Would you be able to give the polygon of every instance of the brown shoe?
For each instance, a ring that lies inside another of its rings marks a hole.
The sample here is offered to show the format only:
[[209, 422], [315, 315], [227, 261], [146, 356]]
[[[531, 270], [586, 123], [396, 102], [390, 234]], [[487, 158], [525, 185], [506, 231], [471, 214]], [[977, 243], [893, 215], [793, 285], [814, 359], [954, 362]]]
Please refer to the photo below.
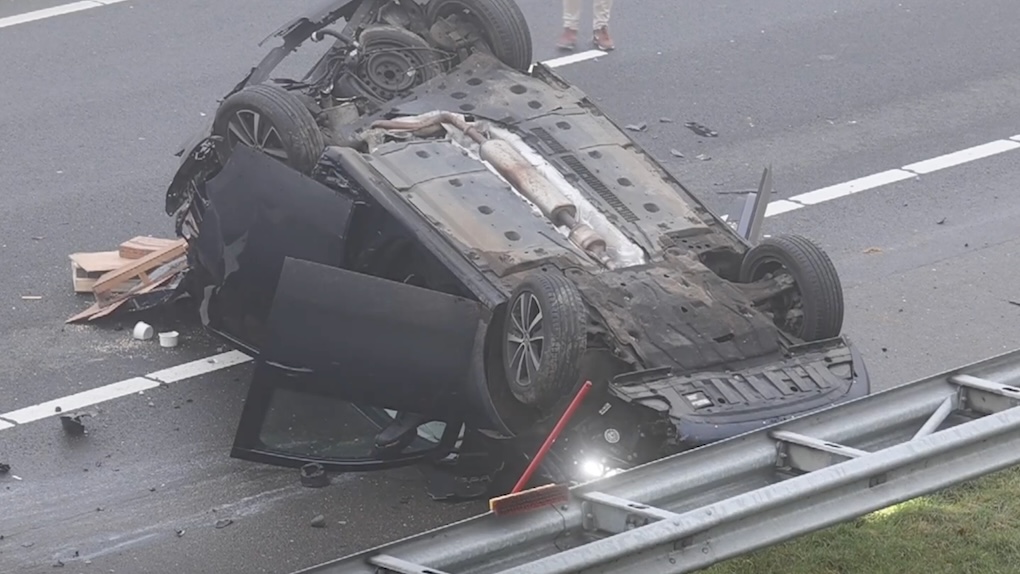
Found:
[[577, 42], [577, 31], [569, 28], [565, 28], [557, 44], [557, 47], [562, 50], [574, 50]]
[[611, 38], [607, 27], [603, 27], [594, 31], [593, 42], [598, 49], [605, 51], [610, 51], [615, 48], [613, 40]]

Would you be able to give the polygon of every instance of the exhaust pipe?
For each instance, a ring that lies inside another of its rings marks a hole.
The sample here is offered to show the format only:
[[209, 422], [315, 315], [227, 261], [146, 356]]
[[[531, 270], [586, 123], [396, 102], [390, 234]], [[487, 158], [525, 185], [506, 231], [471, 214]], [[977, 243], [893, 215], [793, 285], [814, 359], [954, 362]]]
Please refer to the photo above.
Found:
[[579, 221], [577, 217], [577, 207], [509, 142], [499, 139], [487, 139], [465, 120], [463, 116], [450, 112], [432, 112], [418, 116], [373, 122], [370, 127], [396, 131], [406, 131], [417, 134], [430, 132], [434, 127], [443, 124], [452, 125], [479, 144], [479, 156], [494, 167], [498, 173], [523, 195], [537, 206], [547, 218], [556, 225], [570, 229], [569, 240], [608, 268], [612, 262], [607, 250], [606, 241], [591, 227]]
[[573, 243], [605, 265], [610, 264], [610, 258], [606, 249], [606, 242], [589, 226], [577, 220], [577, 207], [553, 184], [546, 178], [509, 143], [505, 141], [492, 139], [481, 144], [479, 154], [482, 159], [490, 163], [523, 195], [536, 204], [543, 213], [555, 224], [570, 229], [569, 238]]

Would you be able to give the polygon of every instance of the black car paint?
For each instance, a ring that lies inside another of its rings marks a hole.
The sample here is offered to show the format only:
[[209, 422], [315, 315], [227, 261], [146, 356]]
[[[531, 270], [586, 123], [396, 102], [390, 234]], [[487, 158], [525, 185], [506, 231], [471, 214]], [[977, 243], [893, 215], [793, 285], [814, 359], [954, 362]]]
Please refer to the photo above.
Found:
[[[390, 237], [430, 245], [429, 227], [419, 225], [371, 186], [349, 191], [357, 199], [345, 196], [263, 154], [242, 146], [235, 149], [221, 169], [204, 184], [208, 202], [190, 253], [211, 289], [200, 295], [206, 328], [258, 357], [258, 364], [331, 383], [332, 394], [357, 404], [411, 411], [444, 420], [456, 420], [469, 412], [464, 422], [498, 437], [511, 436], [489, 399], [482, 361], [491, 311], [478, 300], [379, 278], [387, 269], [358, 265], [381, 250], [373, 246], [390, 243], [380, 230], [389, 230]], [[464, 278], [491, 294], [496, 290], [475, 271], [464, 265]], [[322, 162], [338, 169], [344, 162], [327, 153]], [[358, 359], [374, 358], [372, 369], [359, 371]], [[471, 293], [456, 281], [445, 278], [452, 291]], [[378, 364], [392, 367], [386, 374], [378, 373]], [[363, 272], [344, 270], [348, 265]], [[336, 170], [329, 177], [336, 182]]]

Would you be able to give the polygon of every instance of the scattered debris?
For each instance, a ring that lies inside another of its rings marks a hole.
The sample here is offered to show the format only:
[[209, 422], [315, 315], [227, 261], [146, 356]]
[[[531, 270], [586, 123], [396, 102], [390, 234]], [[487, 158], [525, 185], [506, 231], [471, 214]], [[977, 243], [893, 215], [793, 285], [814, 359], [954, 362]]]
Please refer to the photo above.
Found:
[[86, 310], [68, 319], [67, 323], [96, 319], [107, 316], [126, 304], [130, 310], [138, 311], [161, 304], [172, 298], [187, 267], [187, 242], [183, 239], [174, 240], [146, 237], [137, 237], [121, 244], [116, 251], [71, 254], [72, 266], [72, 279], [75, 292], [93, 294], [97, 301]]
[[647, 124], [643, 122], [638, 124], [629, 124], [624, 127], [629, 130], [637, 132], [644, 132], [647, 128]]
[[673, 121], [673, 119], [666, 117], [662, 117], [660, 118], [659, 119], [660, 123], [672, 123]]
[[[1020, 306], [1020, 301], [1010, 300], [1007, 301], [1007, 302], [1012, 305], [1016, 306]], [[0, 472], [4, 472], [2, 470], [2, 465], [0, 465]]]
[[703, 125], [696, 122], [686, 122], [685, 126], [697, 134], [704, 137], [717, 137], [719, 133]]
[[706, 154], [700, 154], [696, 156], [696, 159], [703, 161], [707, 161], [712, 160], [710, 156]]
[[223, 518], [225, 519], [220, 519], [215, 522], [215, 529], [221, 529], [227, 527], [233, 523], [233, 519]]
[[9, 472], [11, 468], [10, 464], [4, 463], [0, 463], [0, 474], [5, 474]]
[[318, 515], [312, 519], [310, 525], [315, 528], [322, 528], [326, 526], [326, 521], [323, 515]]
[[939, 225], [941, 225], [945, 223], [947, 218], [945, 216], [938, 221], [936, 223]]
[[63, 428], [67, 433], [74, 436], [85, 434], [85, 427], [81, 418], [89, 415], [85, 414], [65, 414], [60, 416], [60, 421]]
[[139, 321], [135, 326], [133, 330], [133, 338], [137, 340], [148, 340], [152, 338], [154, 334], [154, 330], [152, 326], [144, 322]]
[[167, 332], [163, 332], [159, 334], [159, 342], [161, 347], [168, 348], [172, 348], [177, 346], [179, 335], [178, 331], [171, 331]]
[[34, 546], [34, 542], [27, 542], [22, 544], [22, 547], [27, 548]]
[[30, 295], [24, 295], [20, 297], [23, 300], [42, 300], [42, 296]]
[[320, 488], [330, 485], [330, 480], [322, 465], [318, 463], [308, 463], [300, 468], [300, 479], [303, 486], [314, 488]]
[[183, 537], [184, 533], [185, 535], [185, 530], [183, 529], [179, 529], [177, 530], [176, 531], [176, 535], [179, 537]]
[[871, 247], [866, 249], [862, 252], [865, 254], [869, 254], [882, 253], [882, 249], [877, 247]]
[[670, 149], [670, 152], [674, 157], [683, 158], [685, 157], [683, 153], [676, 149]]
[[65, 566], [65, 565], [62, 561], [58, 559], [53, 565], [54, 568], [60, 568]]
[[[744, 189], [742, 190], [716, 190], [715, 193], [722, 195], [747, 195], [754, 194], [759, 191], [755, 189]], [[773, 194], [777, 194], [778, 190], [773, 189], [771, 193]]]

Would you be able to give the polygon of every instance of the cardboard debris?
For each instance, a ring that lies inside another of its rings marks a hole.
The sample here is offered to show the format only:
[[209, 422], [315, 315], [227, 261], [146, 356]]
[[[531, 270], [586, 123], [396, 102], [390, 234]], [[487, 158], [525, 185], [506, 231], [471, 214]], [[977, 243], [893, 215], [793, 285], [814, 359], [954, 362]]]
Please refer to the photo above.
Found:
[[72, 284], [75, 292], [92, 294], [95, 298], [95, 303], [85, 310], [68, 319], [67, 323], [96, 319], [107, 316], [127, 304], [134, 310], [139, 310], [159, 304], [172, 295], [187, 267], [187, 242], [183, 239], [166, 239], [147, 237], [136, 237], [120, 244], [117, 251], [75, 253], [70, 255], [72, 263]]
[[179, 242], [184, 240], [177, 240], [139, 236], [120, 244], [118, 251], [120, 257], [126, 259], [140, 259], [156, 251], [174, 246]]
[[[75, 293], [92, 293], [95, 282], [105, 274], [123, 267], [135, 260], [140, 259], [156, 251], [170, 247], [176, 244], [176, 240], [140, 236], [131, 239], [120, 244], [117, 251], [74, 253], [69, 256], [72, 262], [72, 281]], [[120, 285], [125, 289], [130, 289], [135, 285], [132, 283]]]

